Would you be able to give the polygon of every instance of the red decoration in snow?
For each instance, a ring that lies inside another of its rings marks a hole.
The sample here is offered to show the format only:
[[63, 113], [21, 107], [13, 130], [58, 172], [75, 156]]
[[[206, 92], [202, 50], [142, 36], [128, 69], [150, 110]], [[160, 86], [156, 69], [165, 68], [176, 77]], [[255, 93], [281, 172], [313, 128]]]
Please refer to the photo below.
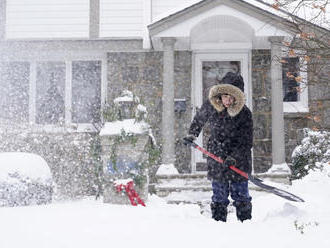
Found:
[[120, 191], [125, 190], [130, 201], [133, 206], [137, 206], [139, 204], [143, 206], [146, 206], [142, 199], [141, 199], [136, 191], [135, 192], [133, 181], [130, 181], [125, 184], [122, 183], [120, 184], [115, 185], [117, 192], [122, 192]]

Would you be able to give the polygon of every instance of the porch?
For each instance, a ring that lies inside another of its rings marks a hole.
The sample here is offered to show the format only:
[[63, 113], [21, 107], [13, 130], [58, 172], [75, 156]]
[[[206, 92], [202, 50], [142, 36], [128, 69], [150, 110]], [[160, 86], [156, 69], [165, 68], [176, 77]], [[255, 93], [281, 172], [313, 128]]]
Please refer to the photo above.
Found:
[[[191, 51], [191, 88], [190, 98], [187, 102], [191, 104], [191, 119], [206, 98], [204, 94], [211, 85], [217, 83], [228, 70], [233, 70], [243, 76], [245, 85], [246, 104], [254, 114], [254, 121], [258, 123], [254, 131], [254, 142], [255, 146], [253, 164], [254, 174], [263, 173], [263, 176], [288, 182], [290, 170], [286, 161], [285, 152], [282, 76], [282, 66], [279, 59], [283, 56], [281, 46], [283, 41], [291, 37], [290, 31], [268, 14], [264, 13], [269, 19], [265, 21], [257, 10], [252, 10], [244, 3], [225, 1], [203, 1], [199, 3], [160, 20], [148, 26], [152, 47], [156, 50], [163, 51], [163, 73], [162, 116], [162, 164], [158, 171], [162, 171], [164, 166], [178, 164], [177, 141], [176, 127], [175, 98], [176, 94], [175, 89], [176, 84], [174, 58], [176, 52], [184, 50]], [[184, 190], [206, 191], [210, 189], [205, 180], [205, 169], [201, 169], [197, 166], [206, 161], [202, 154], [192, 149], [190, 156], [191, 167], [188, 174], [176, 171], [171, 175], [157, 173], [158, 184], [154, 188], [161, 194]], [[261, 50], [270, 52], [262, 59], [268, 62], [265, 68], [263, 64], [261, 68], [267, 71], [263, 78], [255, 79], [258, 73], [255, 58], [256, 52]], [[206, 135], [201, 133], [196, 142], [202, 146], [206, 143]], [[265, 78], [269, 79], [268, 84], [259, 91], [259, 86]], [[267, 149], [267, 163], [265, 163], [265, 154], [260, 155]], [[210, 73], [217, 74], [213, 77], [207, 77]], [[261, 109], [259, 102], [265, 100]], [[259, 127], [259, 121], [263, 122], [263, 126]]]

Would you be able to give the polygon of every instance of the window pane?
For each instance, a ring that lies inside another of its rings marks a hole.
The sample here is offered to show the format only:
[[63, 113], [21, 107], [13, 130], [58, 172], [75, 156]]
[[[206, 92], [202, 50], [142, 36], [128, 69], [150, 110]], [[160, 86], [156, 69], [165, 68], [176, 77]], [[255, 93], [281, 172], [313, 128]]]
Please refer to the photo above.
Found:
[[37, 79], [36, 86], [37, 90], [36, 97], [36, 107], [37, 111], [36, 122], [39, 124], [56, 124], [64, 121], [65, 105], [64, 99], [65, 93], [65, 62], [43, 62], [37, 64]]
[[0, 63], [0, 115], [1, 121], [6, 122], [19, 122], [19, 123], [28, 121], [29, 101], [29, 71], [30, 71], [28, 62], [10, 62], [6, 63]]
[[72, 63], [72, 121], [75, 123], [89, 123], [98, 122], [100, 119], [101, 93], [101, 61], [77, 61]]
[[299, 100], [299, 93], [298, 88], [299, 90], [299, 84], [296, 80], [295, 78], [299, 76], [299, 59], [297, 58], [284, 58], [283, 60], [287, 61], [287, 63], [282, 63], [282, 70], [283, 90], [283, 101], [286, 102], [295, 102]]

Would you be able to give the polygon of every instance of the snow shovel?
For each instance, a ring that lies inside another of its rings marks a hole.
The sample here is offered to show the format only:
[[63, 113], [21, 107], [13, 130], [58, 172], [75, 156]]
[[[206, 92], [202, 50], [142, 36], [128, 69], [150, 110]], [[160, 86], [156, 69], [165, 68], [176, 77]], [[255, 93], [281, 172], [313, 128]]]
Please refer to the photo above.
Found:
[[[262, 180], [243, 171], [232, 165], [230, 165], [229, 168], [250, 181], [250, 182], [266, 191], [291, 201], [299, 202], [303, 202], [305, 201], [301, 198], [293, 194], [283, 190], [263, 183]], [[218, 162], [222, 165], [225, 162], [221, 158], [209, 152], [195, 143], [185, 139], [185, 143], [200, 151], [204, 154]]]

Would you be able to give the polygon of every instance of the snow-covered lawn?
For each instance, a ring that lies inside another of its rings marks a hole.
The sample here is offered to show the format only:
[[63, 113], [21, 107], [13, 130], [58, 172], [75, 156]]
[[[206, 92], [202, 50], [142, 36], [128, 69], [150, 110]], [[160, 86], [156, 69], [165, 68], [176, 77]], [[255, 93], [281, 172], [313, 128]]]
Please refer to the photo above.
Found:
[[297, 247], [301, 248], [306, 247], [330, 248], [330, 169], [323, 172], [315, 172], [296, 182], [287, 189], [305, 199], [306, 203], [296, 203], [285, 200], [277, 196], [253, 191], [253, 220], [242, 223], [238, 222], [234, 212], [230, 212], [227, 223], [217, 222], [211, 219], [208, 212], [201, 215], [199, 205], [168, 205], [161, 199], [155, 196], [150, 196], [146, 207], [138, 206], [139, 207], [105, 204], [100, 200], [89, 199], [67, 202], [58, 202], [48, 205], [7, 208], [0, 208], [0, 248], [7, 248], [65, 248], [85, 248], [95, 247], [99, 248], [124, 247], [142, 247], [147, 248], [164, 247], [263, 247], [272, 248]]

